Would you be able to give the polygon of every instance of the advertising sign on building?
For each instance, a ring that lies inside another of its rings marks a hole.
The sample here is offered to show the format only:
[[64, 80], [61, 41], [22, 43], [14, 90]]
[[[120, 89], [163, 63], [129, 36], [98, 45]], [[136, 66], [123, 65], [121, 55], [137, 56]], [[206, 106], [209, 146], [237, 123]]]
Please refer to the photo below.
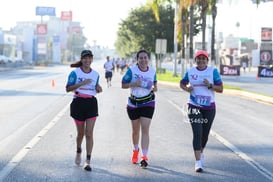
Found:
[[79, 26], [74, 26], [70, 27], [67, 27], [67, 33], [71, 34], [75, 33], [73, 34], [81, 34], [82, 32], [82, 28]]
[[60, 36], [55, 35], [54, 37], [53, 35], [53, 45], [52, 49], [53, 53], [52, 58], [53, 63], [61, 63], [61, 53], [60, 40]]
[[272, 64], [272, 51], [270, 50], [260, 50], [260, 65], [268, 65]]
[[37, 53], [40, 55], [45, 55], [47, 51], [47, 48], [46, 37], [39, 36], [41, 37], [37, 37]]
[[260, 49], [260, 65], [268, 65], [272, 64], [272, 42], [261, 42]]
[[272, 41], [272, 28], [262, 28], [261, 31], [261, 41]]
[[43, 16], [47, 15], [50, 16], [56, 16], [55, 9], [55, 7], [36, 7], [36, 15]]
[[272, 63], [272, 28], [264, 27], [262, 28], [261, 29], [261, 37], [260, 54], [260, 65], [271, 65]]
[[62, 11], [61, 14], [61, 20], [68, 21], [72, 21], [72, 11]]
[[47, 34], [47, 25], [45, 24], [37, 24], [36, 30], [36, 34], [39, 35], [43, 35]]

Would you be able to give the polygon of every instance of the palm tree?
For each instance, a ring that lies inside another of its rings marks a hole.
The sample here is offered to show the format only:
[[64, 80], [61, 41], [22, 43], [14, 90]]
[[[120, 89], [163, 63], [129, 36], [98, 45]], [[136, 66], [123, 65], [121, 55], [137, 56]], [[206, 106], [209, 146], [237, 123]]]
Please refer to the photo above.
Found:
[[[193, 21], [194, 13], [194, 6], [197, 5], [200, 9], [200, 18], [202, 21], [201, 30], [202, 28], [202, 49], [206, 50], [206, 43], [205, 39], [206, 35], [206, 16], [208, 13], [212, 15], [212, 24], [211, 47], [211, 58], [212, 62], [215, 62], [215, 51], [214, 47], [215, 41], [215, 21], [217, 14], [217, 5], [216, 7], [217, 0], [151, 0], [152, 2], [152, 6], [153, 12], [158, 22], [159, 21], [160, 21], [158, 13], [158, 8], [159, 4], [166, 3], [166, 2], [171, 3], [178, 3], [179, 5], [180, 21], [179, 21], [181, 29], [180, 32], [181, 40], [182, 58], [185, 58], [185, 36], [187, 33], [187, 25], [189, 24], [188, 35], [190, 40], [189, 45], [190, 58], [193, 58], [193, 47], [194, 19]], [[265, 2], [265, 0], [252, 0], [252, 2], [257, 4], [257, 7], [261, 2]], [[234, 0], [230, 0], [231, 3]], [[190, 11], [187, 10], [190, 9]], [[189, 22], [188, 21], [189, 18]]]

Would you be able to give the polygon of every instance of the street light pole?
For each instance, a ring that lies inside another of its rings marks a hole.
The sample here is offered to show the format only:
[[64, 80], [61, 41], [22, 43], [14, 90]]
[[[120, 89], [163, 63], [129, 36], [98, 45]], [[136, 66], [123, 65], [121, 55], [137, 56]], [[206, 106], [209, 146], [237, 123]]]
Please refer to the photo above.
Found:
[[192, 68], [193, 62], [193, 40], [194, 24], [194, 9], [193, 0], [191, 1], [190, 10], [190, 26], [189, 28], [190, 32], [190, 36], [189, 51], [190, 65]]
[[175, 5], [174, 20], [174, 71], [173, 76], [175, 76], [176, 78], [177, 74], [177, 54], [178, 50], [177, 41], [177, 17], [178, 5], [175, 1]]

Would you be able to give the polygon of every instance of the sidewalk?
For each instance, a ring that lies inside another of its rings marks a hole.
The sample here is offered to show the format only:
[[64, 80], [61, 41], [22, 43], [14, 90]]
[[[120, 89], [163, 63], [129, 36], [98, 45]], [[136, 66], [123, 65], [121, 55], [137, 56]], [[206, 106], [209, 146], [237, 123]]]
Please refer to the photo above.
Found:
[[[261, 102], [273, 105], [273, 97], [265, 96], [260, 94], [254, 93], [252, 93], [248, 91], [237, 90], [229, 89], [224, 89], [223, 95], [224, 94], [236, 96], [239, 96], [245, 98], [255, 101]], [[158, 81], [158, 84], [162, 84], [178, 88], [180, 90], [179, 83], [168, 82], [164, 81]]]

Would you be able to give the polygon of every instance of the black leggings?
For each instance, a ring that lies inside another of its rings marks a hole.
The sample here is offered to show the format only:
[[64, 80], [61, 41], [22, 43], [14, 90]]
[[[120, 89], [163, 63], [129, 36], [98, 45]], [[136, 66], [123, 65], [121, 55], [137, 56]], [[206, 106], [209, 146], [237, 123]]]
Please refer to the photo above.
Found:
[[204, 149], [208, 140], [208, 136], [216, 113], [216, 109], [205, 110], [203, 109], [197, 108], [191, 105], [189, 105], [188, 110], [188, 114], [189, 120], [191, 124], [193, 133], [193, 149], [195, 150], [199, 150]]

